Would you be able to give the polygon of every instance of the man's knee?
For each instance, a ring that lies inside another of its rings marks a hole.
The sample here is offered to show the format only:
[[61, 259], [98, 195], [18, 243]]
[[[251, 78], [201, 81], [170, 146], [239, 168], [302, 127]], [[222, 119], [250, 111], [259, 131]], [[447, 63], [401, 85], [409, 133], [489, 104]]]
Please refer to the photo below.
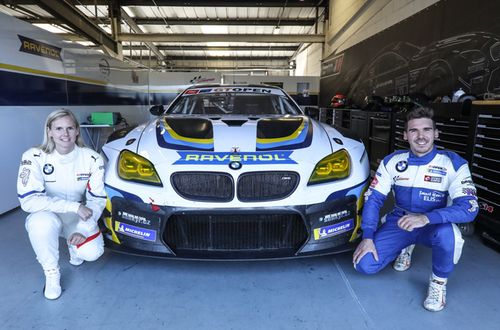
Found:
[[372, 253], [368, 253], [356, 264], [354, 264], [354, 268], [359, 272], [363, 274], [368, 274], [366, 275], [374, 274], [380, 271], [381, 270], [381, 266], [379, 262], [375, 260]]
[[443, 250], [447, 251], [451, 253], [455, 250], [455, 240], [456, 240], [454, 231], [451, 223], [442, 224], [436, 225], [433, 234], [432, 240], [434, 245], [439, 246]]

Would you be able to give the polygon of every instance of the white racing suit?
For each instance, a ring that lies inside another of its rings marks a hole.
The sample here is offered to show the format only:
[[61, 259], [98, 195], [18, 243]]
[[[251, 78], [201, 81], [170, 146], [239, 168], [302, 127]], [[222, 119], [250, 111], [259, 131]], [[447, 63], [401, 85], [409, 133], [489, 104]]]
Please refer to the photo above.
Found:
[[[88, 261], [93, 261], [100, 257], [104, 250], [103, 239], [98, 227], [97, 222], [105, 206], [106, 198], [103, 181], [104, 169], [103, 161], [100, 155], [88, 148], [75, 146], [73, 151], [62, 156], [55, 150], [50, 155], [37, 148], [31, 148], [22, 155], [17, 184], [18, 197], [23, 210], [30, 213], [26, 220], [25, 226], [37, 258], [44, 270], [58, 268], [59, 250], [59, 235], [67, 239], [74, 233], [80, 233], [88, 239], [77, 247], [69, 245], [70, 253], [79, 258]], [[81, 220], [77, 214], [81, 202], [93, 211], [92, 217], [85, 221]]]
[[[448, 151], [438, 151], [435, 147], [431, 152], [421, 157], [415, 155], [410, 151], [397, 151], [386, 157], [380, 164], [368, 190], [365, 194], [365, 200], [362, 217], [363, 238], [373, 239], [380, 261], [375, 260], [372, 253], [366, 254], [355, 267], [360, 272], [370, 274], [378, 272], [395, 259], [402, 249], [412, 244], [421, 244], [432, 248], [433, 274], [446, 279], [460, 258], [463, 242], [460, 232], [455, 223], [463, 223], [473, 221], [478, 212], [476, 189], [473, 183], [467, 162], [455, 153]], [[430, 223], [421, 228], [417, 228], [410, 232], [400, 229], [396, 222], [405, 214], [425, 214]], [[390, 190], [394, 190], [395, 208], [386, 217], [386, 221], [378, 228], [380, 210]]]

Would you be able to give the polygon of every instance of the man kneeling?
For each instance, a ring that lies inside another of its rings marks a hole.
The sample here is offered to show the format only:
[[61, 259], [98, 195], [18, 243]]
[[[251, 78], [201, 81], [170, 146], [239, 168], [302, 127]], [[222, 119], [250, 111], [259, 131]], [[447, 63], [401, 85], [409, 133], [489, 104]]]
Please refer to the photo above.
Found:
[[[377, 273], [398, 257], [395, 269], [400, 270], [408, 269], [413, 244], [420, 244], [432, 248], [432, 272], [427, 296], [423, 305], [428, 311], [441, 311], [446, 303], [446, 288], [447, 280], [460, 257], [464, 241], [456, 223], [464, 223], [473, 221], [478, 212], [476, 192], [467, 162], [452, 151], [437, 150], [433, 140], [439, 136], [435, 125], [432, 108], [417, 108], [407, 113], [404, 135], [410, 146], [410, 150], [399, 150], [384, 158], [379, 166], [368, 190], [365, 195], [365, 201], [362, 216], [363, 239], [354, 252], [353, 259], [355, 269], [361, 273], [370, 274]], [[394, 192], [395, 207], [387, 216], [385, 221], [378, 229], [379, 211], [392, 188]]]

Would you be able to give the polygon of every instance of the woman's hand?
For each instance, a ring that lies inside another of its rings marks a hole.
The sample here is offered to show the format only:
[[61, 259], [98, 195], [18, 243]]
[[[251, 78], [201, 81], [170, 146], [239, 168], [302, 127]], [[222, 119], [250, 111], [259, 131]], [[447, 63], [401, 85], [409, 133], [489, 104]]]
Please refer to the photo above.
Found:
[[75, 246], [83, 243], [86, 239], [86, 237], [80, 233], [72, 233], [68, 239], [68, 244], [71, 245], [75, 245]]
[[81, 203], [78, 209], [77, 214], [83, 221], [87, 221], [93, 214], [93, 213], [92, 209], [89, 208], [82, 204]]

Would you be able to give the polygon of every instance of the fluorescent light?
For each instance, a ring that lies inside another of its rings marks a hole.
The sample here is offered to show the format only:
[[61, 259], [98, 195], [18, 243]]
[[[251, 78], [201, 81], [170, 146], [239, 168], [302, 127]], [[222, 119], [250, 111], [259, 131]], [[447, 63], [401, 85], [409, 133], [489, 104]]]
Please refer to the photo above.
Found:
[[202, 25], [200, 26], [202, 33], [207, 34], [228, 34], [228, 30], [227, 26], [207, 25]]

